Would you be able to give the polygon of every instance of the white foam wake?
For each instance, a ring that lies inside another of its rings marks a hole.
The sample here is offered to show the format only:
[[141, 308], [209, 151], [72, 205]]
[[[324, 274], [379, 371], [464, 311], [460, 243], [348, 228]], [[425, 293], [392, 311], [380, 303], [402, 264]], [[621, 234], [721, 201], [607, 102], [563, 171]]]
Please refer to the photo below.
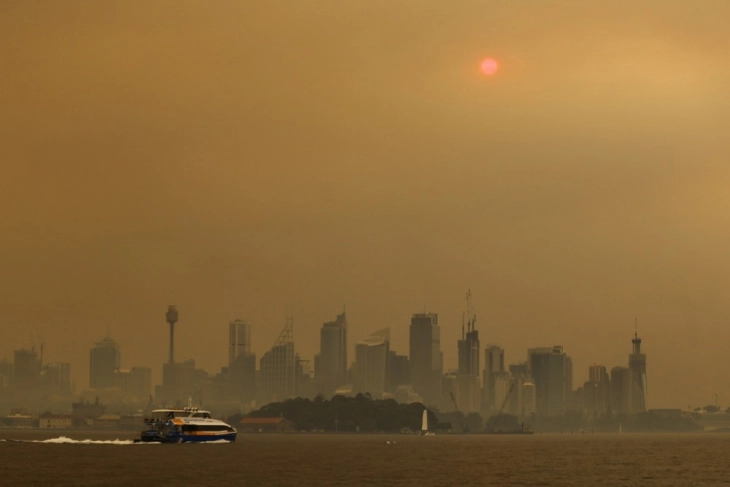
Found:
[[134, 440], [121, 440], [117, 439], [113, 440], [93, 440], [89, 439], [81, 440], [74, 440], [64, 436], [45, 440], [28, 440], [26, 441], [36, 443], [59, 444], [97, 444], [120, 445], [127, 445], [134, 444]]

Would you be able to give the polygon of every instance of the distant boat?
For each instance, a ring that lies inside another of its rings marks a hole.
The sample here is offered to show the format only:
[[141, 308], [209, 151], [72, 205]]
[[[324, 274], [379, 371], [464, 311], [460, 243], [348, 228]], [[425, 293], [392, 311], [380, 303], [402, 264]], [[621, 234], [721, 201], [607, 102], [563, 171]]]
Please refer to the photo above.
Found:
[[426, 436], [432, 436], [436, 433], [429, 431], [428, 424], [428, 413], [427, 409], [424, 409], [422, 417], [422, 426], [421, 433], [419, 434]]

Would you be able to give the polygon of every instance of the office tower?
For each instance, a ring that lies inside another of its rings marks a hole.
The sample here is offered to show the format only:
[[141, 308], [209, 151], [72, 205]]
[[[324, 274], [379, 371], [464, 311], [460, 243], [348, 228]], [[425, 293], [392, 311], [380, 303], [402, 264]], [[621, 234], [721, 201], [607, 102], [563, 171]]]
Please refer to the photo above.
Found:
[[229, 323], [229, 367], [233, 364], [240, 355], [242, 355], [251, 353], [251, 326], [249, 323], [239, 319], [237, 319]]
[[293, 337], [293, 322], [292, 318], [287, 318], [287, 323], [272, 348], [264, 354], [260, 361], [260, 389], [257, 393], [261, 400], [261, 405], [273, 402], [279, 402], [295, 396], [296, 387], [296, 360]]
[[561, 345], [552, 347], [544, 347], [528, 349], [528, 362], [536, 390], [536, 409], [538, 415], [547, 417], [564, 415], [566, 404], [566, 356]]
[[309, 360], [305, 360], [300, 358], [299, 354], [295, 354], [296, 367], [295, 376], [295, 395], [298, 397], [312, 399], [316, 397], [317, 393], [316, 383], [314, 380], [314, 375], [312, 366]]
[[176, 405], [183, 406], [187, 404], [189, 398], [195, 401], [199, 399], [200, 395], [199, 386], [201, 382], [207, 374], [204, 370], [195, 368], [195, 360], [189, 359], [184, 361], [163, 363], [163, 374], [161, 388], [160, 390], [162, 397], [157, 400], [169, 406]]
[[610, 401], [610, 395], [611, 389], [610, 380], [605, 366], [598, 364], [594, 364], [589, 367], [589, 380], [584, 384], [583, 393], [583, 401], [585, 412], [591, 416], [601, 415], [610, 411], [611, 406]]
[[416, 393], [422, 396], [426, 405], [437, 405], [441, 397], [442, 356], [440, 345], [440, 327], [438, 323], [438, 315], [434, 313], [419, 313], [412, 316], [409, 330], [411, 375], [411, 382]]
[[170, 327], [170, 332], [169, 355], [169, 363], [174, 363], [174, 326], [177, 321], [179, 316], [177, 311], [176, 306], [170, 304], [166, 313], [166, 320]]
[[410, 385], [410, 369], [409, 358], [404, 355], [398, 355], [396, 351], [389, 351], [389, 359], [388, 368], [389, 366], [388, 388], [389, 392], [396, 392], [399, 386]]
[[522, 386], [522, 409], [521, 420], [529, 419], [536, 411], [536, 394], [535, 387], [534, 383], [525, 381]]
[[355, 345], [355, 362], [353, 380], [353, 393], [369, 393], [374, 399], [380, 399], [388, 388], [388, 366], [390, 339], [390, 329], [387, 328], [377, 331]]
[[116, 383], [116, 387], [119, 387], [127, 401], [148, 402], [151, 392], [151, 369], [147, 367], [134, 367], [128, 370], [119, 370], [115, 375]]
[[256, 354], [250, 352], [238, 354], [233, 363], [228, 366], [228, 388], [226, 396], [245, 404], [249, 404], [255, 401], [256, 397]]
[[36, 389], [39, 382], [41, 370], [41, 361], [34, 348], [30, 350], [24, 349], [14, 351], [13, 383], [16, 391], [28, 391]]
[[72, 366], [68, 363], [51, 363], [43, 366], [42, 376], [45, 391], [52, 396], [69, 396], [72, 392], [70, 367]]
[[504, 350], [500, 347], [496, 345], [487, 345], [485, 352], [485, 364], [483, 376], [483, 405], [482, 410], [485, 415], [499, 407], [499, 404], [496, 404], [495, 393], [495, 380], [505, 372], [504, 359]]
[[120, 347], [111, 337], [107, 337], [103, 340], [95, 343], [94, 347], [90, 351], [90, 388], [95, 389], [101, 389], [110, 388], [115, 386], [115, 371], [120, 368]]
[[457, 342], [458, 360], [458, 370], [457, 381], [458, 401], [459, 409], [465, 413], [474, 412], [479, 412], [481, 409], [481, 389], [479, 383], [479, 360], [480, 346], [478, 332], [475, 328], [476, 317], [475, 316], [466, 322], [466, 330], [462, 324], [462, 338]]
[[319, 391], [327, 397], [331, 396], [336, 389], [347, 383], [347, 323], [345, 311], [338, 316], [335, 321], [324, 323], [320, 331], [320, 352], [315, 358], [315, 379], [318, 383]]
[[613, 412], [617, 414], [627, 414], [631, 412], [631, 378], [630, 369], [626, 367], [617, 366], [611, 369], [611, 407]]
[[646, 396], [647, 390], [646, 367], [646, 355], [641, 352], [641, 344], [642, 340], [638, 337], [638, 331], [635, 331], [635, 336], [632, 340], [632, 352], [629, 356], [629, 366], [631, 378], [631, 412], [636, 413], [646, 411]]

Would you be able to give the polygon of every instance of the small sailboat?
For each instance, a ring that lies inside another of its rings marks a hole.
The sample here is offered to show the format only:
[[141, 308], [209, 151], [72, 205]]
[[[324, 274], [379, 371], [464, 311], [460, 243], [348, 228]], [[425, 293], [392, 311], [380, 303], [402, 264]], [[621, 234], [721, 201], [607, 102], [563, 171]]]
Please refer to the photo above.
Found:
[[420, 434], [426, 436], [433, 436], [436, 434], [433, 432], [429, 431], [428, 424], [428, 413], [427, 409], [424, 409], [422, 419], [422, 429]]

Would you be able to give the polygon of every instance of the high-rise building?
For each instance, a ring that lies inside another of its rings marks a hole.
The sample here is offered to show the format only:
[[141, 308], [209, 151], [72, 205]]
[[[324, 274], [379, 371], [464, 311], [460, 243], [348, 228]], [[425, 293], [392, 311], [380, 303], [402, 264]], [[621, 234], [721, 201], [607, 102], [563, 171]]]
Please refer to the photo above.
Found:
[[118, 370], [115, 374], [115, 384], [121, 391], [126, 402], [135, 402], [140, 403], [149, 401], [149, 397], [151, 393], [151, 369], [147, 367], [134, 367], [128, 370]]
[[482, 410], [485, 416], [496, 409], [500, 405], [496, 403], [495, 388], [495, 382], [497, 377], [501, 377], [505, 371], [504, 350], [500, 347], [496, 345], [487, 345], [485, 352], [485, 363], [483, 375], [482, 402], [483, 403]]
[[260, 387], [257, 387], [257, 395], [260, 399], [260, 404], [264, 405], [273, 402], [279, 402], [294, 397], [296, 390], [296, 360], [293, 337], [293, 320], [289, 317], [285, 326], [272, 348], [261, 357], [260, 364]]
[[438, 315], [434, 313], [419, 313], [412, 316], [409, 330], [410, 348], [411, 382], [416, 393], [423, 397], [424, 402], [428, 405], [437, 405], [441, 398], [442, 355], [440, 344], [440, 327], [438, 323]]
[[466, 323], [466, 331], [462, 325], [462, 337], [457, 344], [458, 357], [457, 392], [459, 409], [465, 413], [481, 411], [481, 390], [479, 382], [479, 362], [480, 346], [478, 332], [475, 328], [475, 317]]
[[389, 392], [395, 393], [399, 386], [410, 385], [410, 365], [408, 356], [402, 355], [398, 355], [396, 351], [389, 351], [389, 372], [388, 384]]
[[646, 403], [647, 384], [646, 369], [646, 354], [641, 352], [641, 345], [642, 341], [638, 336], [638, 331], [635, 331], [635, 336], [632, 340], [632, 352], [629, 356], [629, 366], [631, 377], [631, 409], [633, 413], [643, 412], [647, 410]]
[[522, 409], [521, 420], [524, 421], [532, 416], [536, 411], [536, 404], [535, 387], [534, 383], [525, 381], [522, 386]]
[[192, 399], [194, 402], [200, 399], [200, 385], [207, 374], [204, 370], [195, 368], [195, 360], [189, 359], [183, 361], [163, 363], [163, 371], [162, 384], [159, 392], [161, 396], [157, 399], [164, 404], [169, 405], [187, 405], [188, 399]]
[[240, 355], [248, 354], [251, 353], [251, 326], [248, 322], [238, 319], [237, 319], [229, 323], [229, 367], [233, 364]]
[[94, 347], [90, 351], [90, 388], [95, 389], [100, 389], [111, 388], [115, 386], [115, 371], [120, 369], [120, 349], [118, 344], [111, 337], [107, 337], [103, 340], [95, 343]]
[[369, 393], [373, 398], [380, 399], [388, 389], [388, 367], [390, 336], [390, 328], [385, 328], [374, 333], [355, 345], [355, 361], [353, 381], [353, 393]]
[[236, 357], [234, 362], [230, 364], [227, 370], [228, 374], [228, 387], [225, 395], [229, 398], [240, 402], [244, 404], [250, 404], [256, 400], [256, 354], [249, 352], [244, 352]]
[[585, 412], [589, 415], [593, 417], [607, 413], [611, 408], [610, 396], [611, 390], [610, 380], [605, 366], [598, 364], [594, 364], [589, 367], [589, 380], [584, 384], [583, 391], [583, 401]]
[[536, 409], [538, 415], [548, 417], [560, 416], [565, 412], [566, 404], [566, 356], [562, 346], [557, 345], [553, 347], [544, 347], [528, 349], [528, 363], [530, 367], [530, 374], [534, 381], [536, 392]]
[[14, 365], [13, 370], [14, 376], [13, 381], [16, 391], [27, 391], [36, 389], [39, 382], [41, 370], [41, 361], [35, 349], [28, 350], [26, 349], [22, 349], [14, 351]]
[[43, 366], [42, 376], [46, 392], [52, 396], [69, 396], [72, 392], [71, 374], [70, 370], [71, 366], [69, 363], [51, 363]]
[[324, 323], [320, 331], [320, 352], [315, 358], [315, 379], [318, 383], [319, 391], [327, 397], [331, 396], [337, 389], [347, 383], [347, 323], [345, 311], [332, 322]]
[[611, 407], [613, 412], [617, 414], [627, 414], [631, 412], [631, 378], [630, 369], [626, 367], [617, 366], [611, 369]]

